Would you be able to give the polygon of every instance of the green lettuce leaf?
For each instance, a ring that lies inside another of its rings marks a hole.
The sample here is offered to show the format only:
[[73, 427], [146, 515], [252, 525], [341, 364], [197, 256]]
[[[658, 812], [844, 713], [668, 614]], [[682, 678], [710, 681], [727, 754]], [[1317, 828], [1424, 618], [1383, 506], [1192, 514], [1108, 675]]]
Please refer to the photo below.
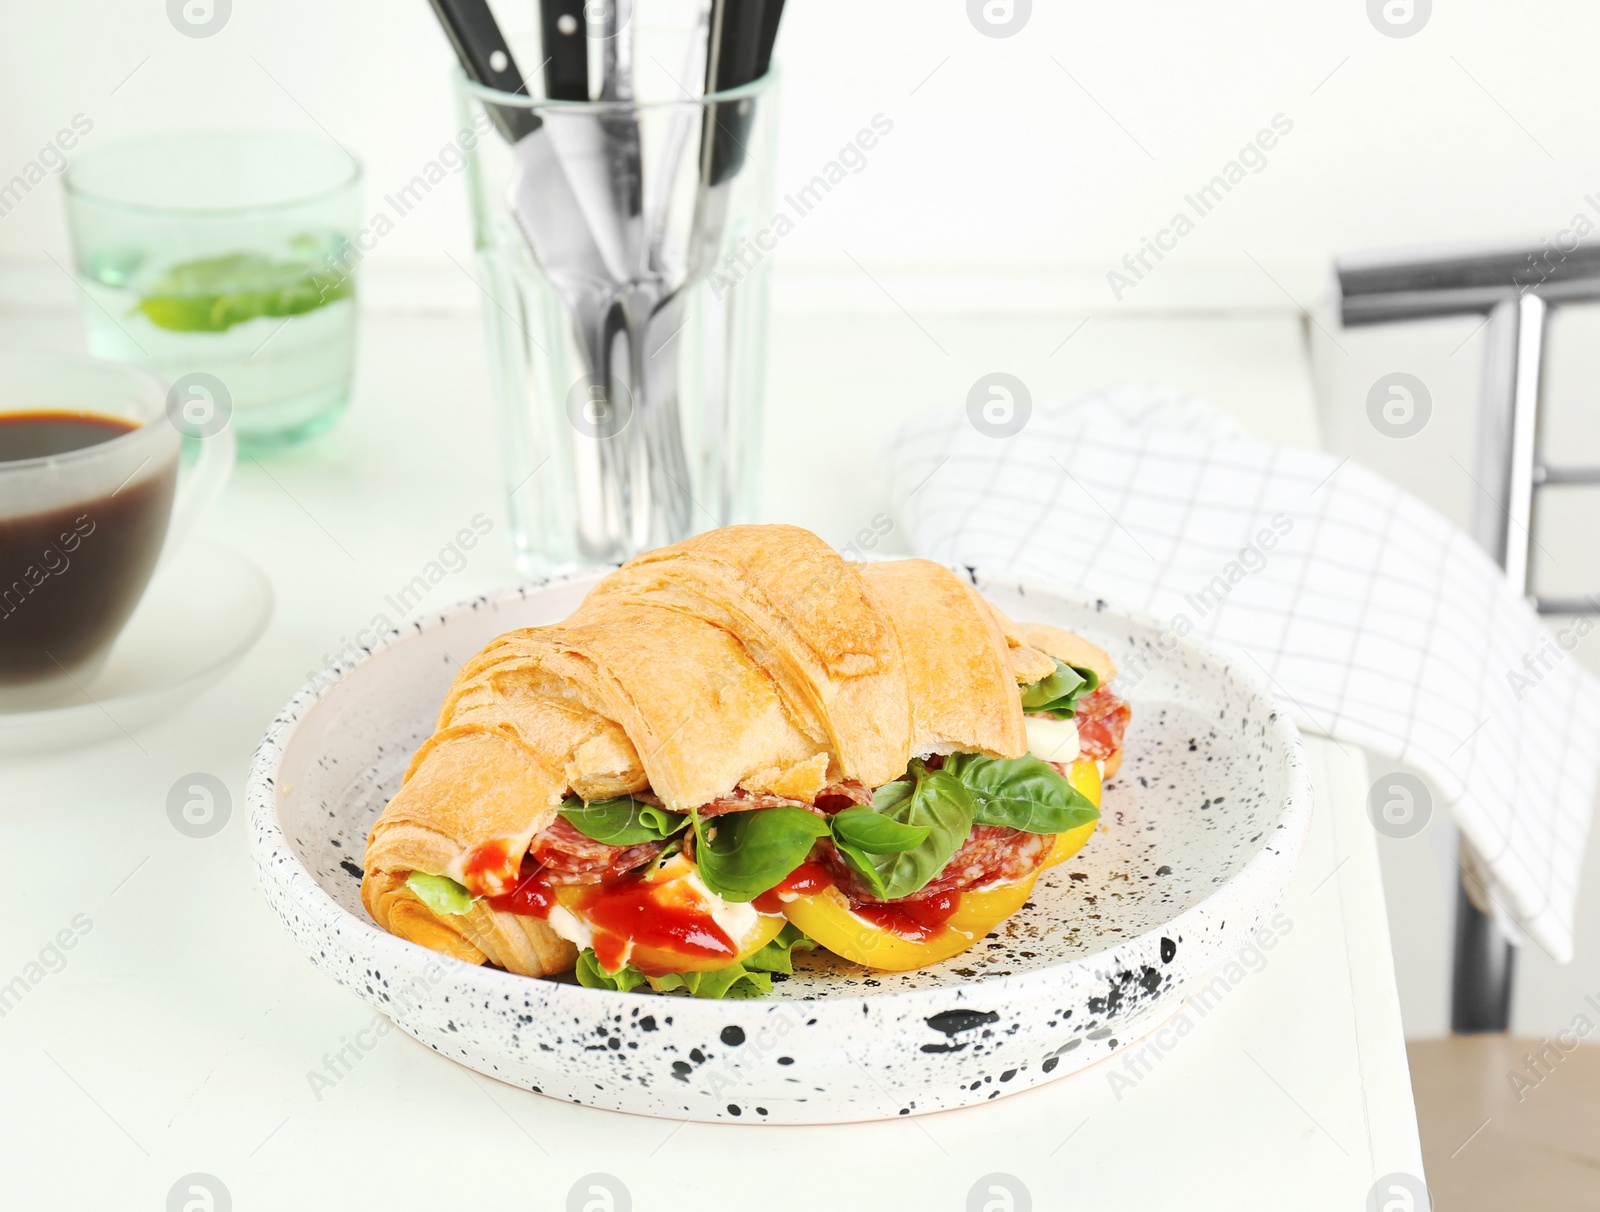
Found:
[[829, 835], [829, 824], [823, 817], [801, 808], [778, 807], [729, 813], [704, 822], [692, 811], [696, 866], [706, 887], [729, 902], [747, 902], [778, 884], [806, 859], [815, 840]]
[[631, 965], [625, 965], [617, 973], [609, 973], [600, 964], [592, 948], [583, 951], [579, 956], [573, 972], [579, 984], [591, 988], [601, 988], [625, 992], [630, 991], [644, 983], [646, 978], [639, 970]]
[[723, 968], [706, 972], [670, 973], [660, 977], [647, 978], [652, 988], [659, 992], [686, 991], [693, 997], [707, 999], [749, 999], [769, 994], [772, 988], [771, 977], [765, 972], [749, 970], [742, 962]]
[[1055, 671], [1039, 681], [1023, 687], [1020, 695], [1024, 711], [1047, 714], [1059, 719], [1072, 718], [1075, 713], [1077, 701], [1099, 687], [1099, 678], [1092, 670], [1072, 667], [1057, 659]]
[[[582, 986], [628, 992], [645, 985], [659, 993], [682, 991], [694, 997], [706, 999], [732, 998], [739, 999], [758, 997], [771, 992], [771, 977], [768, 972], [747, 967], [756, 957], [762, 955], [779, 940], [745, 961], [709, 972], [670, 973], [659, 976], [647, 976], [630, 964], [614, 973], [608, 972], [601, 966], [592, 949], [587, 949], [580, 954], [574, 970], [576, 979]], [[789, 950], [783, 949], [783, 957], [786, 964]]]
[[943, 770], [930, 772], [920, 760], [911, 762], [911, 779], [885, 784], [874, 793], [873, 811], [904, 826], [927, 829], [922, 841], [908, 850], [874, 853], [835, 838], [838, 851], [874, 896], [888, 901], [914, 895], [938, 874], [970, 833], [974, 822], [974, 805], [968, 790], [957, 778]]
[[744, 959], [742, 963], [748, 969], [765, 972], [792, 975], [792, 953], [795, 949], [812, 950], [818, 945], [792, 923], [786, 923], [778, 935], [763, 947]]
[[568, 797], [559, 811], [560, 815], [587, 837], [608, 845], [623, 847], [667, 839], [685, 828], [690, 824], [688, 814], [674, 813], [628, 796], [586, 803], [577, 797]]
[[430, 910], [439, 915], [460, 915], [470, 910], [474, 897], [464, 886], [447, 877], [414, 871], [407, 878], [406, 885]]
[[1038, 834], [1059, 834], [1098, 819], [1100, 811], [1049, 764], [1031, 754], [1015, 759], [999, 759], [973, 754], [955, 754], [945, 759], [943, 770], [959, 780], [967, 790], [974, 805], [974, 822], [980, 824], [1003, 826]]

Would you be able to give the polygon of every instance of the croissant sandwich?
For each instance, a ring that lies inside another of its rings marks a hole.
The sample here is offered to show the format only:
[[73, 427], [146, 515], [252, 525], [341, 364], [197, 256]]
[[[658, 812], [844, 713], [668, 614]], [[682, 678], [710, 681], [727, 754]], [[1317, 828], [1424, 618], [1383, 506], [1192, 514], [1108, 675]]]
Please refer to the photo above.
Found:
[[1102, 649], [1057, 627], [1011, 621], [950, 569], [921, 559], [849, 564], [811, 532], [783, 525], [721, 528], [636, 558], [601, 580], [566, 621], [502, 634], [459, 671], [428, 739], [368, 837], [362, 902], [382, 928], [449, 956], [534, 977], [570, 972], [585, 986], [741, 997], [770, 991], [773, 973], [791, 973], [792, 949], [817, 947], [880, 971], [917, 969], [967, 950], [1024, 904], [1041, 869], [1073, 856], [1096, 828], [1102, 777], [1116, 772], [1130, 709], [1108, 688], [1117, 670]]

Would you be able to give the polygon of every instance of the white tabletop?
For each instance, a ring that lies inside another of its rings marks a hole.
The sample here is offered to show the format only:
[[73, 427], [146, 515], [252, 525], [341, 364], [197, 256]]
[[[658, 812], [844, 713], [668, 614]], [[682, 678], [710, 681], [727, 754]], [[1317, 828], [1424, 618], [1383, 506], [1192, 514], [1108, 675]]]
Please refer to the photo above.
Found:
[[[0, 791], [0, 842], [14, 858], [0, 985], [25, 978], [0, 1019], [6, 1207], [161, 1208], [181, 1175], [215, 1175], [239, 1208], [473, 1205], [560, 1210], [581, 1175], [614, 1175], [639, 1209], [852, 1207], [962, 1209], [976, 1180], [998, 1172], [1026, 1186], [1037, 1208], [1360, 1208], [1375, 1176], [1422, 1170], [1372, 832], [1365, 819], [1365, 760], [1327, 741], [1310, 741], [1318, 802], [1310, 841], [1272, 950], [1203, 1012], [1191, 1005], [1152, 1043], [1050, 1085], [978, 1108], [879, 1124], [808, 1128], [684, 1125], [567, 1106], [476, 1076], [394, 1031], [374, 1035], [372, 1010], [319, 974], [295, 949], [256, 891], [242, 824], [242, 786], [249, 753], [277, 706], [480, 511], [506, 533], [479, 328], [468, 315], [369, 320], [354, 409], [323, 441], [262, 465], [245, 464], [205, 531], [246, 551], [272, 578], [278, 609], [264, 640], [226, 680], [176, 716], [88, 750], [8, 761]], [[1078, 321], [929, 320], [944, 354], [899, 313], [863, 316], [790, 315], [776, 321], [765, 511], [842, 543], [887, 505], [874, 473], [879, 446], [895, 424], [925, 407], [958, 407], [976, 376], [1000, 368], [1022, 376], [1038, 397], [1105, 384], [1131, 364], [1140, 378], [1200, 388], [1264, 436], [1315, 440], [1299, 327], [1291, 318], [1093, 321], [1051, 354]], [[182, 775], [212, 772], [233, 790], [234, 818], [216, 837], [192, 840], [168, 824], [165, 797]], [[514, 579], [505, 543], [486, 542], [418, 607], [428, 610]], [[0, 348], [77, 345], [71, 320], [0, 315]], [[337, 1086], [315, 1090], [308, 1076], [349, 1041], [373, 1044]], [[74, 946], [41, 956], [62, 930]]]

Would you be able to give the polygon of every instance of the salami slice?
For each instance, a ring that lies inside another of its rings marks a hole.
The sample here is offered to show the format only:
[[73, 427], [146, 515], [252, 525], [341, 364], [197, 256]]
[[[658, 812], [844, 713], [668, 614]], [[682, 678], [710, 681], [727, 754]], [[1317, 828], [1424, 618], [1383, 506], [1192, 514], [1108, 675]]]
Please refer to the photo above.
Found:
[[[1001, 826], [977, 825], [938, 875], [908, 900], [920, 900], [958, 890], [1003, 881], [1015, 881], [1026, 877], [1042, 865], [1054, 842], [1054, 835], [1033, 834]], [[898, 903], [880, 901], [864, 888], [832, 844], [825, 841], [819, 843], [813, 856], [833, 875], [838, 885], [852, 901], [860, 903]]]
[[530, 858], [549, 872], [552, 883], [594, 883], [623, 874], [651, 860], [665, 847], [665, 842], [648, 842], [626, 847], [611, 846], [587, 837], [559, 815], [552, 823], [534, 837], [528, 853]]
[[702, 805], [697, 811], [705, 819], [733, 812], [772, 807], [797, 807], [829, 815], [853, 804], [871, 804], [872, 791], [853, 779], [829, 784], [818, 793], [814, 804], [765, 792], [753, 792], [740, 789]]
[[873, 801], [873, 791], [859, 781], [853, 779], [830, 783], [817, 794], [815, 807], [830, 815], [853, 805], [870, 805]]
[[1042, 865], [1053, 844], [1054, 836], [1030, 833], [1000, 826], [977, 825], [940, 874], [917, 894], [926, 897], [937, 893], [1002, 881], [1014, 882], [1032, 873]]
[[740, 788], [731, 793], [708, 802], [697, 809], [698, 814], [703, 820], [735, 812], [774, 807], [795, 807], [810, 810], [811, 806], [799, 800], [764, 792], [751, 792]]
[[1078, 703], [1075, 715], [1078, 727], [1081, 756], [1106, 762], [1108, 776], [1119, 762], [1125, 733], [1131, 714], [1129, 705], [1112, 693], [1108, 687], [1100, 687]]

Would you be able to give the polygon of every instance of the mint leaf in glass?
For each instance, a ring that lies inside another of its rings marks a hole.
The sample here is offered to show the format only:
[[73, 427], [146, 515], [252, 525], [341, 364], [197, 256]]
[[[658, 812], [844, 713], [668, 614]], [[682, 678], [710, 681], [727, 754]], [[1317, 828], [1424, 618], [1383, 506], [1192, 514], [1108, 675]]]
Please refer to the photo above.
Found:
[[312, 311], [354, 294], [353, 278], [326, 259], [278, 261], [260, 253], [238, 253], [178, 263], [149, 284], [135, 308], [157, 326], [170, 331], [218, 333], [260, 317], [291, 317]]

